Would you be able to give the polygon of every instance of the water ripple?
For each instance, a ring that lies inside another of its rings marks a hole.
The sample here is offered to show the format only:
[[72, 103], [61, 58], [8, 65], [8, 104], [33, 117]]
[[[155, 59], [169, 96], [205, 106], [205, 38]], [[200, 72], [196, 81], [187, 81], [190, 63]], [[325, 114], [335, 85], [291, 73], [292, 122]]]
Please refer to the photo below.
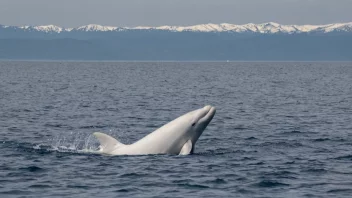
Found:
[[[351, 197], [352, 143], [351, 130], [352, 96], [352, 64], [348, 62], [304, 63], [257, 62], [253, 63], [239, 62], [235, 63], [195, 62], [187, 63], [163, 62], [27, 62], [1, 61], [0, 66], [0, 152], [0, 197], [232, 197]], [[193, 155], [187, 156], [159, 155], [135, 156], [110, 156], [97, 154], [99, 143], [91, 134], [100, 131], [116, 137], [124, 143], [131, 143], [141, 138], [176, 117], [207, 104], [217, 106], [217, 114], [198, 141]]]

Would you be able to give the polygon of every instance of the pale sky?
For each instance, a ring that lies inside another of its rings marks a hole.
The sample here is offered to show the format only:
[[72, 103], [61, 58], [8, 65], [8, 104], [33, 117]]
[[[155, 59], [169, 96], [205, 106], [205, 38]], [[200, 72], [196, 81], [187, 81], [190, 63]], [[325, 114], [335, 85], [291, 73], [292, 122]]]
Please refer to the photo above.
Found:
[[342, 22], [352, 22], [352, 0], [0, 0], [0, 24], [7, 25], [45, 25], [52, 24], [65, 27], [75, 27], [90, 24], [96, 24], [116, 26], [134, 26], [187, 25], [191, 25], [207, 23], [228, 23], [239, 24], [252, 23], [275, 22], [283, 24], [324, 24]]

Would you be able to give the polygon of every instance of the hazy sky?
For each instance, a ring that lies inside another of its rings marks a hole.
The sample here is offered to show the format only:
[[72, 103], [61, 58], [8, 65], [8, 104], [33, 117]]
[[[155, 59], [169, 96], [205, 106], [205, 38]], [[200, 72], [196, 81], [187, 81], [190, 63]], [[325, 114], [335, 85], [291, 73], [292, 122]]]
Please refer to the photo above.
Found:
[[9, 25], [43, 25], [52, 24], [67, 27], [74, 27], [89, 24], [96, 24], [118, 26], [128, 26], [147, 25], [151, 26], [166, 25], [189, 25], [205, 23], [220, 23], [224, 22], [237, 24], [254, 23], [259, 23], [272, 21], [284, 24], [323, 24], [339, 22], [352, 22], [352, 0], [0, 0], [0, 24]]

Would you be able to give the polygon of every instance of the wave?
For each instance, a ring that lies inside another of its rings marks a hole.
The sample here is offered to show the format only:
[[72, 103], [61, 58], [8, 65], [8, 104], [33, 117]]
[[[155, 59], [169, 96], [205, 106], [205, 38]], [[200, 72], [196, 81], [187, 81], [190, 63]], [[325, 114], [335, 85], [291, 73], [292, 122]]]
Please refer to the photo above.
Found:
[[284, 183], [272, 180], [263, 180], [259, 182], [258, 182], [252, 185], [258, 187], [263, 187], [267, 188], [276, 187], [289, 186], [289, 184]]

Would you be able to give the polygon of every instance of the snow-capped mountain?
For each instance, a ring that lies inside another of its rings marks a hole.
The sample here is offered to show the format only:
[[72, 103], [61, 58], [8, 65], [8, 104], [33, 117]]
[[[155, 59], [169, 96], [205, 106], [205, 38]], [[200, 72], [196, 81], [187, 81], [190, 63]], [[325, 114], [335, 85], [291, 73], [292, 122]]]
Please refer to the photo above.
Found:
[[112, 32], [117, 31], [140, 30], [155, 30], [177, 32], [218, 32], [241, 33], [248, 33], [271, 34], [282, 33], [287, 34], [310, 33], [319, 33], [342, 32], [352, 32], [352, 22], [348, 23], [339, 23], [323, 25], [284, 25], [272, 22], [267, 23], [257, 24], [250, 23], [242, 25], [238, 25], [226, 23], [216, 24], [203, 24], [191, 26], [165, 26], [151, 27], [147, 26], [127, 27], [101, 26], [101, 25], [91, 24], [75, 28], [64, 28], [53, 25], [39, 26], [22, 26], [18, 27], [14, 26], [4, 26], [0, 25], [0, 28], [5, 29], [20, 29], [24, 31], [34, 31], [48, 33], [57, 33], [77, 31], [82, 32]]
[[246, 32], [267, 34], [282, 33], [292, 34], [295, 33], [299, 33], [320, 32], [325, 33], [337, 31], [338, 32], [352, 32], [352, 22], [348, 23], [341, 23], [322, 25], [283, 25], [272, 22], [267, 23], [257, 24], [250, 23], [242, 25], [238, 25], [226, 23], [216, 24], [205, 24], [190, 26], [171, 26], [149, 27], [142, 27], [142, 26], [131, 28], [124, 28], [128, 29], [163, 30], [177, 32], [182, 32], [186, 31], [195, 32], [231, 32], [242, 33]]
[[116, 27], [110, 26], [105, 26], [94, 24], [88, 24], [90, 25], [83, 26], [76, 28], [69, 28], [65, 30], [68, 31], [78, 31], [95, 32], [102, 32], [111, 31], [115, 31], [120, 28]]
[[303, 60], [316, 61], [335, 60], [352, 61], [352, 23], [339, 23], [324, 25], [282, 25], [277, 23], [269, 22], [270, 23], [237, 25], [228, 23], [214, 24], [205, 24], [190, 26], [170, 26], [148, 27], [144, 26], [132, 27], [119, 27], [96, 25], [92, 24], [75, 28], [64, 28], [53, 25], [39, 26], [0, 26], [0, 59], [71, 60], [207, 60], [273, 60], [284, 61]]

